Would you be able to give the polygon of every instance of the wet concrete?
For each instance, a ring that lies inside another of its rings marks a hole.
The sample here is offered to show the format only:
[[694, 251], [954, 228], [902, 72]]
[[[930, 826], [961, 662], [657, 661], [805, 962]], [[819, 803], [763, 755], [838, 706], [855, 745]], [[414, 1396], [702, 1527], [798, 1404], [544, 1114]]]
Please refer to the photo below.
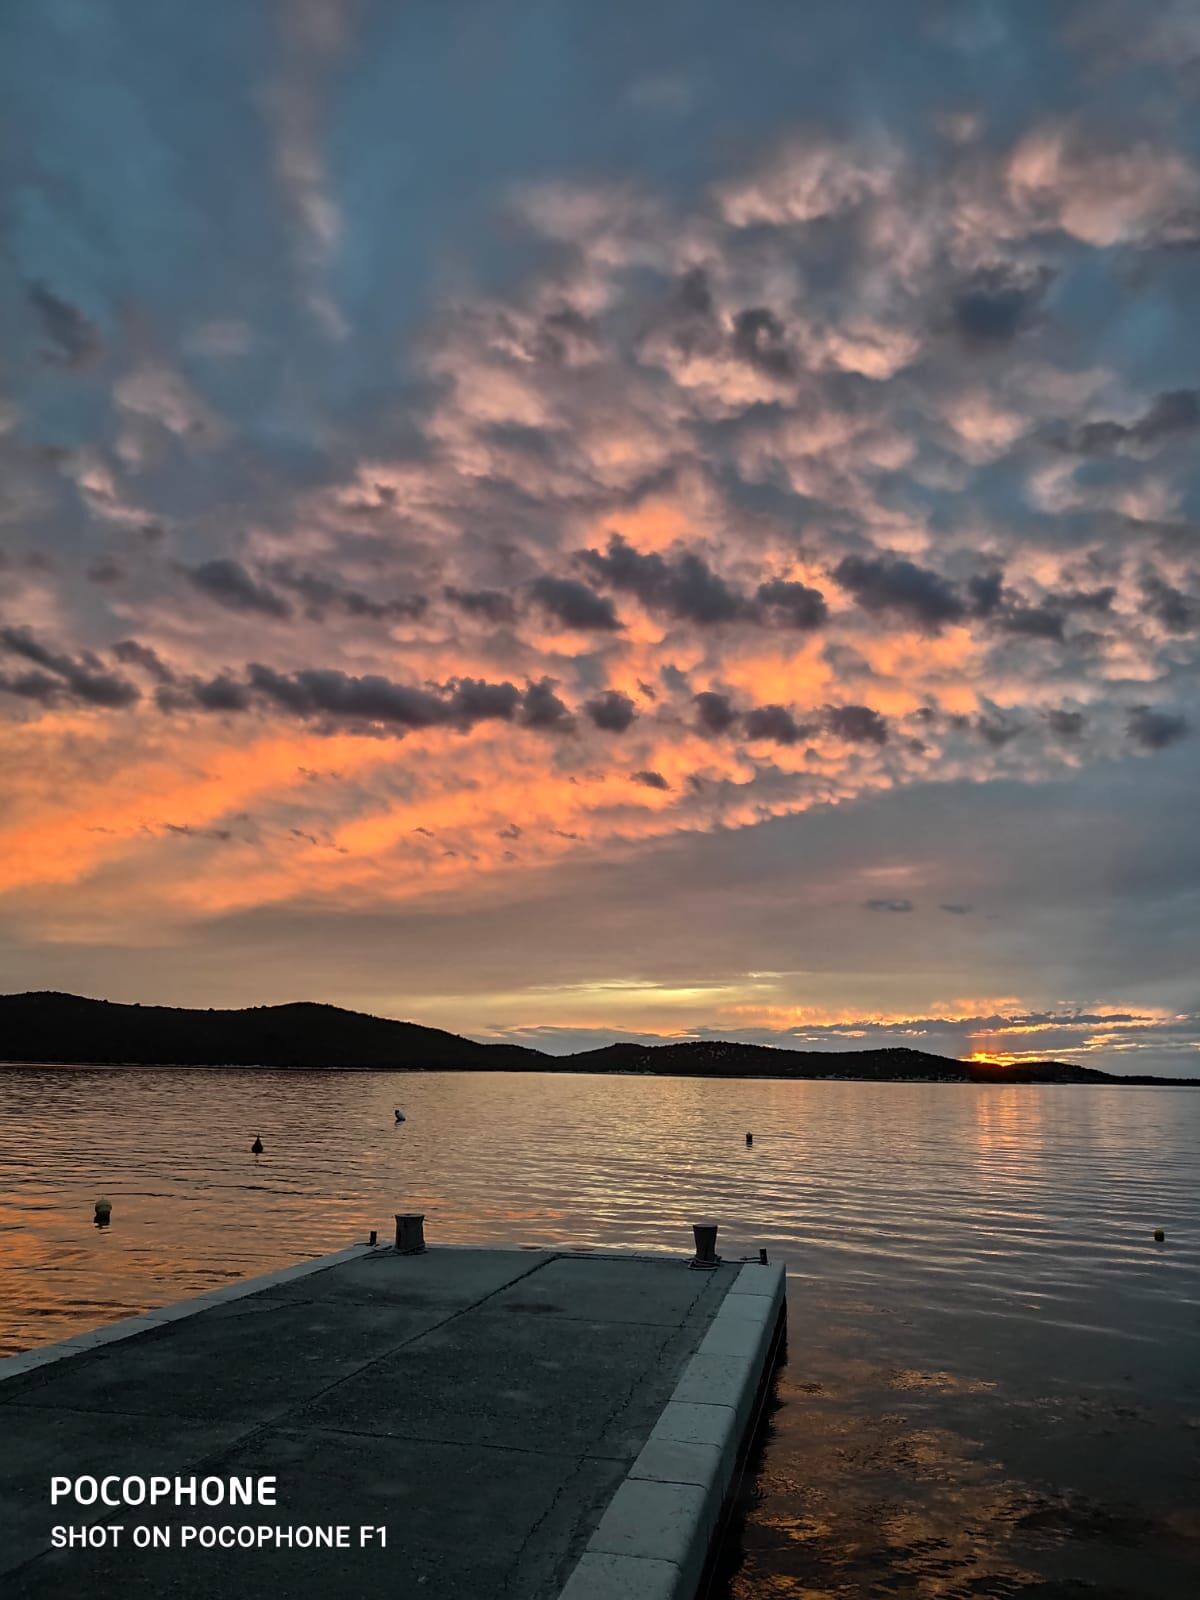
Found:
[[[277, 1592], [298, 1598], [389, 1594], [433, 1600], [552, 1600], [639, 1452], [738, 1273], [736, 1263], [710, 1273], [690, 1272], [684, 1260], [506, 1251], [435, 1250], [413, 1257], [380, 1249], [31, 1370], [0, 1378], [0, 1587], [8, 1597], [206, 1596]], [[276, 1507], [85, 1507], [49, 1501], [51, 1475], [277, 1476]], [[183, 1527], [348, 1527], [346, 1549], [180, 1548]], [[100, 1523], [124, 1528], [117, 1548], [52, 1549], [50, 1529]], [[166, 1529], [170, 1548], [134, 1548], [137, 1526]], [[386, 1543], [360, 1540], [363, 1528], [386, 1529]]]

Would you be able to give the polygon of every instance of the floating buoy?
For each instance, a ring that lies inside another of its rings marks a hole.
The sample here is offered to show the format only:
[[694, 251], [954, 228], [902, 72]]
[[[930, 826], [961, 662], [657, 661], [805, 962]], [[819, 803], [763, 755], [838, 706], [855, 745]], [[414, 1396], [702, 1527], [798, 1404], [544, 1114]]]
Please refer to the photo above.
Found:
[[257, 1135], [251, 1147], [252, 1151], [255, 1155], [259, 1155], [263, 1153], [264, 1147], [260, 1138]]
[[753, 1136], [752, 1132], [747, 1132], [745, 1136], [745, 1142], [747, 1146], [751, 1146], [753, 1143]]
[[94, 1220], [98, 1226], [105, 1226], [109, 1225], [112, 1209], [111, 1202], [104, 1198], [100, 1198], [95, 1201]]
[[1165, 1231], [1162, 1227], [1154, 1229], [1153, 1233], [1153, 1237], [1156, 1242], [1165, 1242]]

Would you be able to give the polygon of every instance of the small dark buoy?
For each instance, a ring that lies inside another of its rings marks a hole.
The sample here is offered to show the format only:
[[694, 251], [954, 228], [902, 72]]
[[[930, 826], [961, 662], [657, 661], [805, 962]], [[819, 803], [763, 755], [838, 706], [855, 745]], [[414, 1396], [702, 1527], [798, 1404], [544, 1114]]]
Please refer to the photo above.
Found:
[[251, 1147], [253, 1154], [259, 1155], [263, 1153], [264, 1147], [260, 1138], [257, 1135]]
[[747, 1132], [745, 1136], [745, 1142], [747, 1146], [751, 1146], [753, 1143], [753, 1136], [752, 1132]]
[[1153, 1237], [1156, 1242], [1165, 1242], [1165, 1231], [1162, 1227], [1154, 1229], [1153, 1233]]
[[95, 1203], [94, 1214], [94, 1220], [97, 1226], [102, 1227], [108, 1226], [110, 1222], [112, 1209], [111, 1202], [104, 1198], [98, 1198]]

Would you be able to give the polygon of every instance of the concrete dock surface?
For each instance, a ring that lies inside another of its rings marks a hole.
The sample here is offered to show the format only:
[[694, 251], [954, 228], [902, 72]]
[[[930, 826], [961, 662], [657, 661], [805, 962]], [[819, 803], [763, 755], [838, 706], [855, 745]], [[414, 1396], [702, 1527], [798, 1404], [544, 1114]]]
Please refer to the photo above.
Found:
[[[0, 1364], [0, 1590], [12, 1600], [84, 1594], [95, 1600], [277, 1593], [284, 1597], [383, 1596], [429, 1600], [691, 1600], [753, 1410], [782, 1305], [782, 1269], [722, 1262], [714, 1271], [689, 1270], [687, 1259], [482, 1249], [431, 1249], [415, 1256], [364, 1246]], [[275, 1480], [275, 1505], [190, 1504], [188, 1483]], [[128, 1503], [153, 1476], [185, 1484], [153, 1505]], [[340, 1529], [345, 1542], [298, 1548], [295, 1530]], [[54, 1549], [55, 1527], [99, 1543]], [[123, 1504], [87, 1504], [90, 1477]], [[249, 1547], [203, 1540], [257, 1538]]]

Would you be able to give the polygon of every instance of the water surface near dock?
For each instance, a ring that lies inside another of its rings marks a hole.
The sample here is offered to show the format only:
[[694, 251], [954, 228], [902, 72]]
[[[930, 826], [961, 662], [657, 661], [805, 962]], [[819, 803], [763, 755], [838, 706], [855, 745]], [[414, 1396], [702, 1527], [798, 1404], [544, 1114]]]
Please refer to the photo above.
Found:
[[[945, 1086], [459, 1074], [381, 1075], [0, 1068], [0, 1341], [11, 1352], [338, 1246], [401, 1206], [426, 1211], [431, 1239], [685, 1251], [692, 1218], [709, 1211], [722, 1221], [722, 1250], [750, 1254], [761, 1244], [789, 1262], [790, 1358], [732, 1595], [904, 1593], [921, 1596], [1069, 1594], [1068, 1578], [1093, 1583], [1092, 1596], [1184, 1597], [1200, 1592], [1200, 1373], [1194, 1355], [1200, 1335], [1200, 1096], [1189, 1090]], [[114, 1202], [112, 1227], [96, 1231], [91, 1206], [101, 1192]], [[258, 1132], [266, 1149], [257, 1162], [248, 1149]]]

